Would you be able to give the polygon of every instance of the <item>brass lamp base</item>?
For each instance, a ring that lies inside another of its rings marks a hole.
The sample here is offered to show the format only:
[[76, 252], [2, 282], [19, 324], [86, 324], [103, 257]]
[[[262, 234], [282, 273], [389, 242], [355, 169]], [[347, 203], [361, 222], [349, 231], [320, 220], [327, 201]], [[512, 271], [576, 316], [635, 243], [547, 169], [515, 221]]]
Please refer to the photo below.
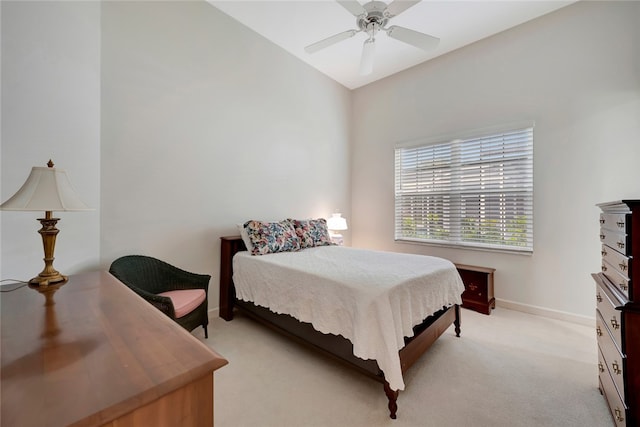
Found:
[[45, 267], [40, 274], [29, 281], [30, 285], [35, 286], [46, 287], [50, 285], [58, 284], [62, 285], [68, 281], [68, 277], [61, 274], [53, 268], [54, 252], [56, 237], [59, 231], [55, 226], [59, 218], [52, 218], [52, 211], [45, 211], [45, 218], [38, 218], [43, 227], [38, 231], [42, 237], [45, 258], [44, 256]]
[[41, 274], [31, 279], [29, 282], [30, 285], [41, 286], [48, 286], [56, 284], [65, 284], [68, 280], [68, 276], [65, 276], [56, 271], [56, 274], [52, 275], [44, 276]]

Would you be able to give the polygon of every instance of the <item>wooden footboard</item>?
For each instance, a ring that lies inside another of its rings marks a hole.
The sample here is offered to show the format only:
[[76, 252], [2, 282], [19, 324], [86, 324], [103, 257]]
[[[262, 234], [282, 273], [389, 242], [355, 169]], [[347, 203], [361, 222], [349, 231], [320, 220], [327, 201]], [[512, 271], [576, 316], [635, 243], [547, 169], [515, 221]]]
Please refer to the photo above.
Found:
[[[247, 302], [237, 300], [233, 280], [233, 268], [232, 259], [236, 252], [247, 250], [240, 236], [221, 237], [220, 286], [220, 317], [228, 321], [233, 319], [235, 309], [282, 333], [371, 377], [384, 384], [384, 391], [388, 398], [388, 406], [391, 418], [396, 419], [398, 391], [390, 388], [376, 362], [371, 360], [366, 361], [353, 355], [353, 344], [342, 336], [320, 333], [308, 323], [298, 321], [290, 316], [276, 314], [266, 309]], [[414, 337], [405, 339], [405, 346], [399, 351], [402, 373], [406, 372], [433, 343], [448, 329], [451, 324], [455, 325], [456, 336], [460, 337], [460, 307], [456, 305], [440, 311], [429, 317], [414, 328]]]

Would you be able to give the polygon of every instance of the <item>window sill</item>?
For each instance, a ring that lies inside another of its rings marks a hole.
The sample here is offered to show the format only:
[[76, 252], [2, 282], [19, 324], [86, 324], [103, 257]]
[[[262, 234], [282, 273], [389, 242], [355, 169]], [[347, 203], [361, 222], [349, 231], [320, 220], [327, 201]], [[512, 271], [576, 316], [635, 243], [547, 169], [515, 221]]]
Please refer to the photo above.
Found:
[[396, 237], [395, 242], [402, 244], [412, 244], [416, 245], [440, 247], [455, 249], [502, 253], [513, 255], [520, 255], [533, 256], [533, 250], [528, 248], [521, 249], [501, 247], [495, 247], [487, 245], [483, 245], [459, 243], [453, 243], [444, 241], [440, 242], [436, 241], [427, 241], [420, 239], [410, 239], [406, 238], [398, 239]]

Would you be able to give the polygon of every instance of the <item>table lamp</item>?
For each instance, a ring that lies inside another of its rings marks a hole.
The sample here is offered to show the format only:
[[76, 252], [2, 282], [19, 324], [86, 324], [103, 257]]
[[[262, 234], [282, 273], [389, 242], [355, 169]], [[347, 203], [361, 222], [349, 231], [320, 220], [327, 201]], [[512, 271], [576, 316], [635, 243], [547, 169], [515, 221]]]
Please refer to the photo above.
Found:
[[17, 192], [0, 206], [0, 210], [23, 211], [45, 211], [45, 217], [38, 219], [43, 227], [37, 232], [41, 233], [44, 250], [44, 259], [45, 267], [41, 273], [29, 281], [30, 286], [44, 287], [55, 284], [62, 285], [69, 279], [54, 269], [53, 265], [56, 236], [59, 231], [55, 226], [59, 219], [52, 216], [52, 211], [83, 211], [92, 210], [80, 200], [70, 183], [65, 170], [54, 168], [54, 163], [50, 159], [46, 167], [33, 167], [30, 174], [25, 182]]
[[333, 213], [331, 217], [327, 219], [327, 227], [330, 233], [331, 238], [333, 242], [339, 245], [343, 245], [343, 236], [339, 233], [335, 233], [341, 231], [348, 229], [346, 219], [341, 217], [341, 213]]

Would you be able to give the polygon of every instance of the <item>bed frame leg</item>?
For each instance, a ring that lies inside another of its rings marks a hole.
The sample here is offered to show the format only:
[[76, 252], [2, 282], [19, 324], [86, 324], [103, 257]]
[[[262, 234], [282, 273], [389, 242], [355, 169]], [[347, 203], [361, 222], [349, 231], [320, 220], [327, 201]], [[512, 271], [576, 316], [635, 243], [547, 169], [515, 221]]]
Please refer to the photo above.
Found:
[[398, 390], [392, 390], [389, 385], [389, 384], [386, 380], [384, 383], [384, 390], [389, 402], [388, 406], [390, 413], [390, 418], [396, 419], [397, 405], [397, 400], [399, 392]]
[[454, 322], [456, 337], [460, 337], [461, 329], [461, 324], [460, 307], [459, 305], [455, 305], [455, 318]]

